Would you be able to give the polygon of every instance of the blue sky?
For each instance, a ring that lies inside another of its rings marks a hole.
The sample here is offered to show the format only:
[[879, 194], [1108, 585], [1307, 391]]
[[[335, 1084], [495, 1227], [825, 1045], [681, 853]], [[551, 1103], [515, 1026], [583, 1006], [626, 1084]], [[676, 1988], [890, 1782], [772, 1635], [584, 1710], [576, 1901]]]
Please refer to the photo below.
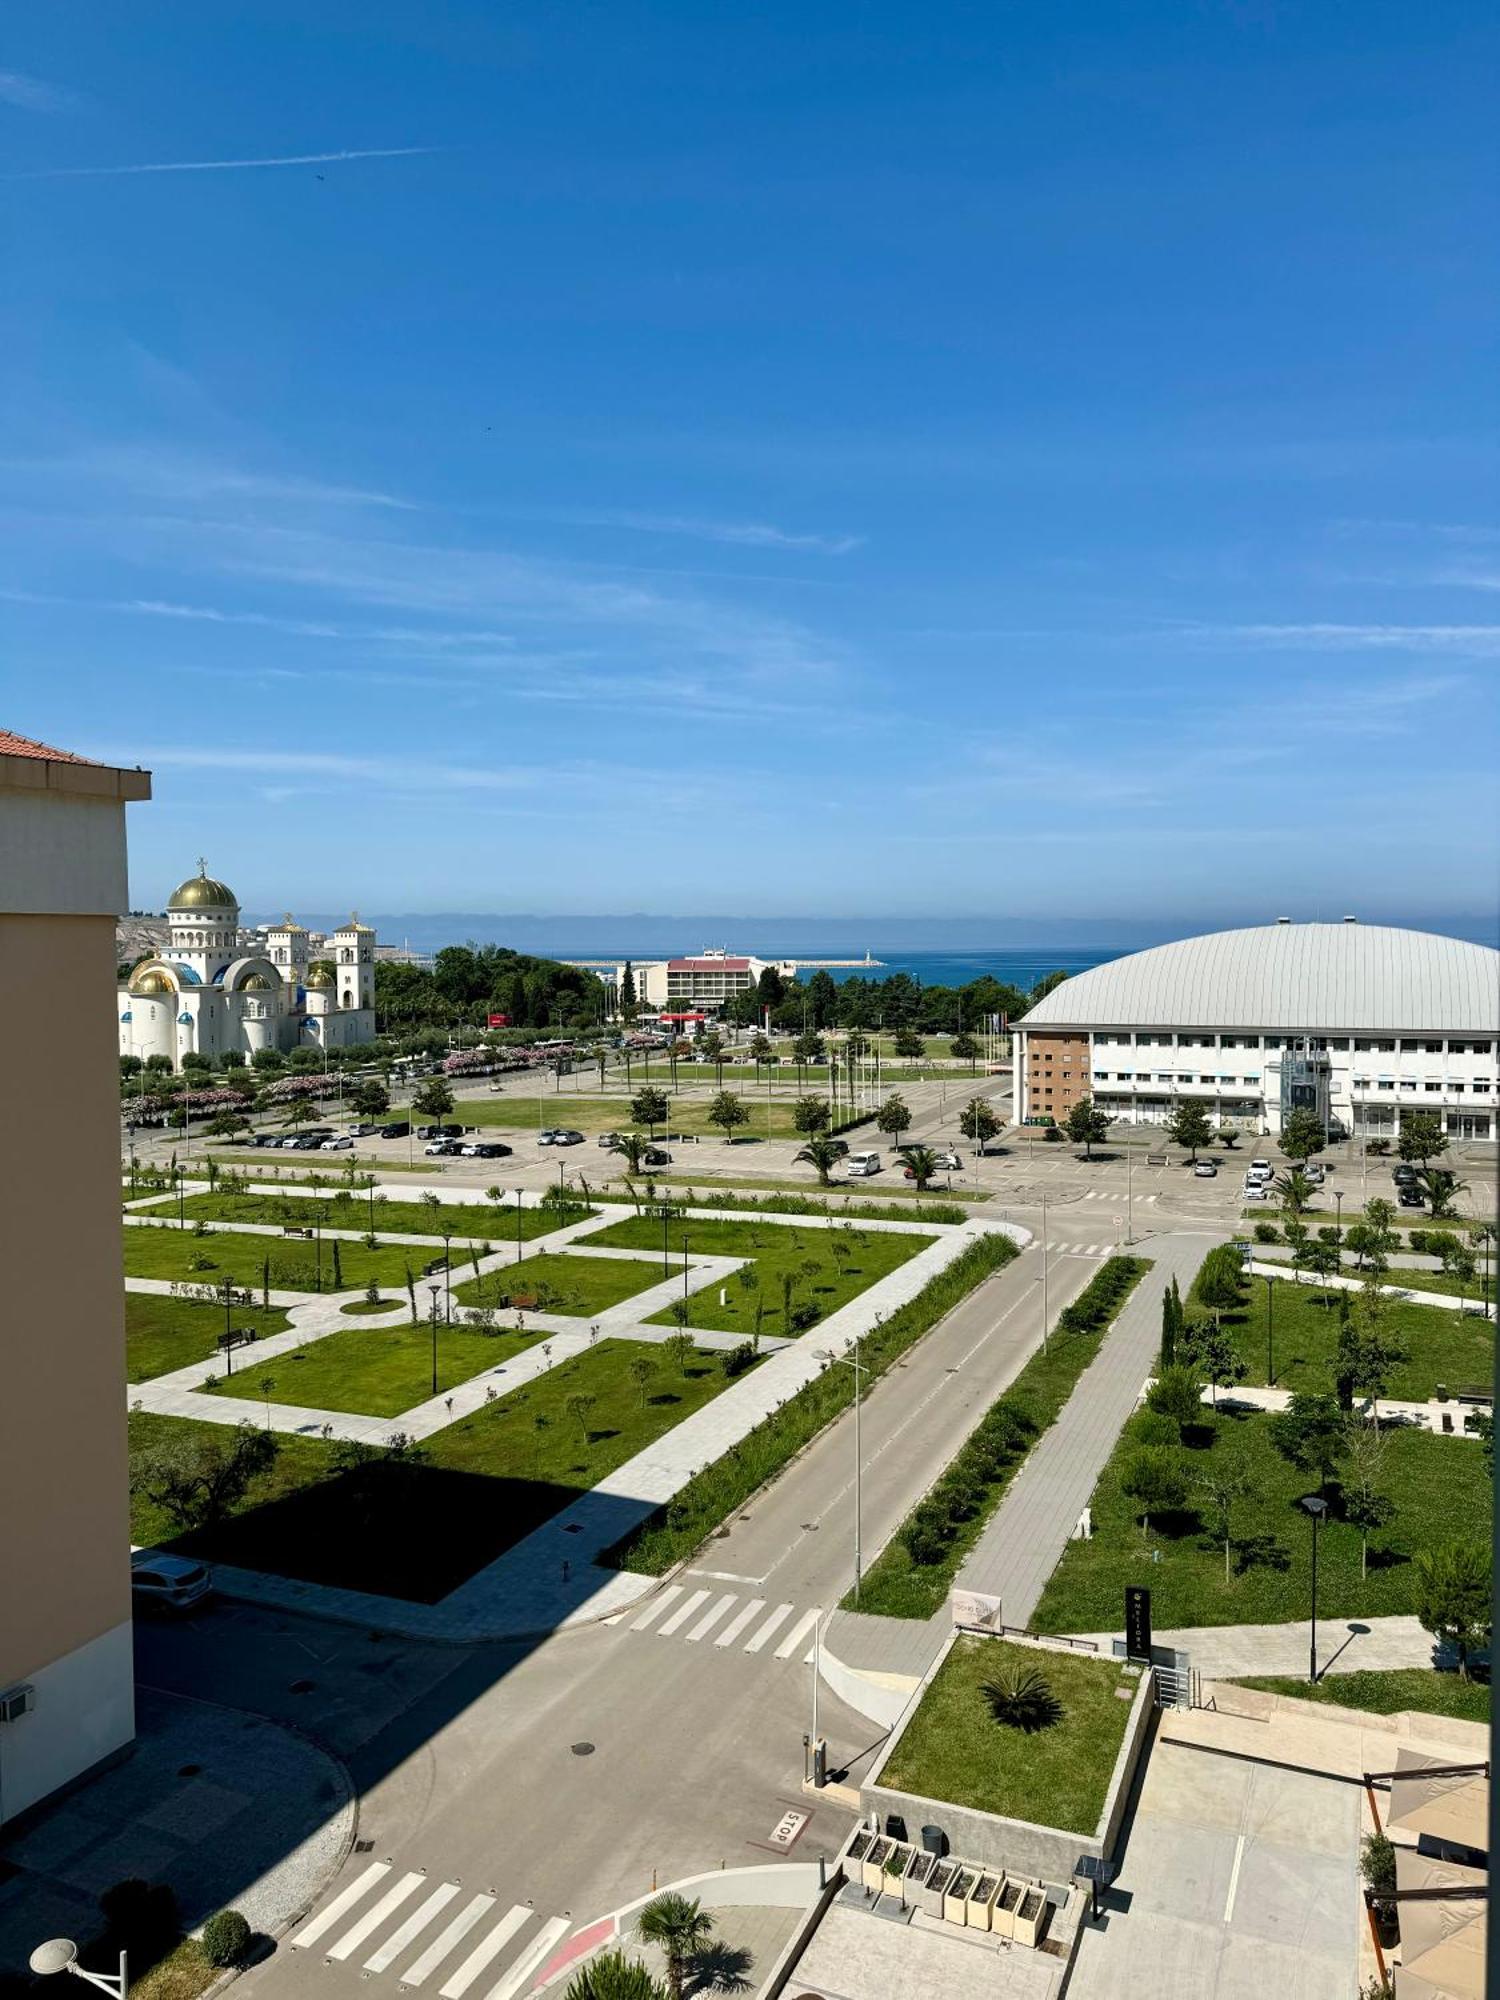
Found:
[[154, 905], [201, 850], [253, 908], [1063, 915], [1225, 922], [1283, 913], [1470, 917], [1493, 906], [1500, 597], [1496, 408], [1496, 18], [1481, 4], [961, 4], [714, 7], [631, 3], [54, 5], [11, 12], [0, 54], [0, 170], [6, 177], [0, 617], [10, 727], [156, 772], [156, 802], [132, 811], [133, 893]]

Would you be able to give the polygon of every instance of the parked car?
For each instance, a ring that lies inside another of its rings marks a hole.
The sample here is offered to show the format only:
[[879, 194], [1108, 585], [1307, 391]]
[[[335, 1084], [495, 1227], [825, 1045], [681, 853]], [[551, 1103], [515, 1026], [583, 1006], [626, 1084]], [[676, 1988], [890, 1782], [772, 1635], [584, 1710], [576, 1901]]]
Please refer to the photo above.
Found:
[[1273, 1171], [1270, 1161], [1258, 1158], [1250, 1161], [1245, 1170], [1246, 1182], [1256, 1181], [1269, 1182], [1273, 1177]]
[[1392, 1179], [1397, 1187], [1415, 1186], [1417, 1182], [1417, 1170], [1411, 1163], [1403, 1162], [1394, 1166], [1392, 1170]]
[[1242, 1191], [1242, 1199], [1246, 1204], [1268, 1202], [1273, 1198], [1268, 1184], [1263, 1182], [1246, 1183]]
[[353, 1138], [348, 1136], [337, 1136], [320, 1141], [318, 1149], [329, 1151], [348, 1150], [352, 1149], [354, 1142]]
[[397, 1138], [410, 1135], [411, 1130], [410, 1121], [393, 1121], [382, 1125], [378, 1129], [378, 1134], [383, 1138]]
[[424, 1155], [429, 1156], [444, 1157], [458, 1155], [462, 1148], [457, 1140], [440, 1138], [428, 1142], [424, 1147]]
[[655, 1147], [649, 1147], [642, 1155], [643, 1164], [650, 1166], [663, 1166], [671, 1163], [672, 1155], [666, 1149]]
[[870, 1177], [881, 1171], [882, 1163], [880, 1153], [872, 1151], [863, 1151], [849, 1155], [846, 1165], [848, 1178], [861, 1178]]
[[212, 1572], [206, 1565], [190, 1559], [151, 1550], [136, 1550], [131, 1557], [131, 1587], [134, 1600], [141, 1607], [150, 1606], [171, 1612], [187, 1610], [201, 1603], [214, 1593]]
[[586, 1136], [580, 1131], [569, 1129], [558, 1129], [553, 1136], [553, 1145], [564, 1146], [571, 1146], [583, 1144]]
[[1204, 1160], [1200, 1160], [1193, 1163], [1193, 1173], [1195, 1177], [1204, 1178], [1216, 1177], [1217, 1169], [1214, 1163]]
[[325, 1142], [318, 1134], [304, 1133], [294, 1139], [291, 1149], [307, 1151], [320, 1149]]
[[941, 1171], [959, 1171], [962, 1166], [962, 1156], [955, 1150], [950, 1149], [938, 1152], [938, 1166]]
[[269, 1148], [278, 1149], [284, 1144], [281, 1134], [262, 1132], [254, 1135], [251, 1143], [258, 1149]]
[[546, 1128], [538, 1132], [536, 1143], [540, 1146], [550, 1146], [556, 1144], [559, 1137], [558, 1128]]
[[1411, 1185], [1402, 1185], [1398, 1192], [1398, 1207], [1424, 1209], [1426, 1205], [1426, 1199], [1418, 1187]]
[[599, 1134], [596, 1143], [601, 1149], [610, 1150], [619, 1150], [621, 1143], [621, 1135], [617, 1132], [612, 1131]]
[[509, 1156], [512, 1151], [510, 1146], [501, 1142], [468, 1142], [461, 1147], [461, 1152], [466, 1156], [487, 1159]]

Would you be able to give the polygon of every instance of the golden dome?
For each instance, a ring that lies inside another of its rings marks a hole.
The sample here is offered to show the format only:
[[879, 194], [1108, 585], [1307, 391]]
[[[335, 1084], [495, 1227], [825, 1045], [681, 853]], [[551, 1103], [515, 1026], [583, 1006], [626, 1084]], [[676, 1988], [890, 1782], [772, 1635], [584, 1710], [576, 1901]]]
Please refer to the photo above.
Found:
[[311, 989], [326, 989], [335, 986], [335, 975], [331, 968], [323, 964], [319, 964], [312, 969], [307, 980], [307, 986]]
[[133, 996], [163, 995], [171, 994], [175, 990], [171, 981], [165, 973], [156, 969], [147, 969], [132, 976], [129, 983], [129, 990]]
[[199, 910], [211, 908], [239, 909], [238, 900], [231, 888], [221, 880], [207, 876], [204, 862], [200, 859], [198, 874], [180, 884], [168, 901], [168, 910]]
[[241, 991], [272, 991], [272, 981], [265, 975], [261, 973], [252, 973], [242, 982]]

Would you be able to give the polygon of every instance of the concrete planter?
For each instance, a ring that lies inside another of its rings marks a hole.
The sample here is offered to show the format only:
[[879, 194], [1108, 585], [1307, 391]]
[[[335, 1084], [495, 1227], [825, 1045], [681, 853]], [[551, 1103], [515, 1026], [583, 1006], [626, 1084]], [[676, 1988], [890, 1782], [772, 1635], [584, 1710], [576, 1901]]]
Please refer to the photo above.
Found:
[[919, 1900], [925, 1891], [925, 1886], [938, 1863], [939, 1858], [923, 1850], [916, 1850], [905, 1880], [905, 1899], [917, 1907], [926, 1907]]
[[991, 1872], [978, 1876], [971, 1886], [966, 1902], [966, 1926], [978, 1930], [989, 1931], [991, 1927], [991, 1908], [1001, 1886], [1001, 1878]]
[[942, 1919], [946, 1891], [955, 1873], [955, 1863], [936, 1857], [925, 1881], [917, 1893], [917, 1907], [926, 1914], [936, 1919]]
[[1006, 1878], [992, 1907], [991, 1928], [994, 1933], [1009, 1938], [1014, 1938], [1015, 1914], [1023, 1893], [1022, 1884]]
[[943, 1914], [945, 1921], [965, 1928], [967, 1921], [967, 1904], [970, 1891], [977, 1877], [977, 1871], [960, 1866], [950, 1882], [944, 1896]]
[[881, 1886], [881, 1892], [886, 1895], [896, 1897], [905, 1905], [906, 1897], [906, 1879], [915, 1857], [912, 1847], [898, 1842], [892, 1842], [884, 1859]]
[[862, 1887], [876, 1895], [882, 1890], [884, 1883], [884, 1860], [892, 1845], [886, 1838], [876, 1838], [865, 1852], [860, 1864]]
[[1013, 1935], [1016, 1943], [1034, 1948], [1045, 1923], [1046, 1899], [1039, 1888], [1027, 1888], [1015, 1912]]

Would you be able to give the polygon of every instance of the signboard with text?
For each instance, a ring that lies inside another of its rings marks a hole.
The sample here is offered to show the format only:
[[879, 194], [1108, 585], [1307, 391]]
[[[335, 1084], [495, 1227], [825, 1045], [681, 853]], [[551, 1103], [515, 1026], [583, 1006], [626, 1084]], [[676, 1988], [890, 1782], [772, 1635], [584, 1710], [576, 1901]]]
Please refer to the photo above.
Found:
[[1149, 1663], [1152, 1657], [1151, 1593], [1147, 1587], [1131, 1586], [1125, 1589], [1125, 1651], [1127, 1660]]
[[511, 1025], [510, 1016], [506, 1013], [500, 1013], [492, 1012], [487, 1015], [487, 1025], [491, 1028], [502, 1028]]
[[950, 1594], [951, 1623], [955, 1629], [986, 1631], [1002, 1630], [1002, 1604], [998, 1596], [966, 1590], [955, 1589]]

